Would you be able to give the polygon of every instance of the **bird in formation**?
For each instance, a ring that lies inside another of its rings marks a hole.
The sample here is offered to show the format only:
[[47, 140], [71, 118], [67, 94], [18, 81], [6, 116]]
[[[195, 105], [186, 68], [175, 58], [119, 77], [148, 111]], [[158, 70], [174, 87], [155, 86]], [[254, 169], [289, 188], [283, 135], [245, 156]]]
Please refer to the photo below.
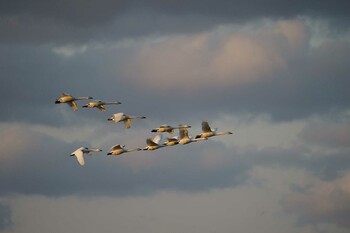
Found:
[[69, 94], [63, 92], [60, 98], [59, 98], [55, 100], [55, 104], [66, 103], [73, 108], [74, 111], [77, 111], [78, 109], [78, 107], [75, 101], [80, 100], [88, 100], [94, 98], [90, 96], [86, 97], [78, 97], [76, 98]]
[[86, 108], [96, 108], [100, 110], [101, 111], [105, 112], [106, 110], [105, 105], [118, 105], [122, 103], [120, 102], [103, 102], [99, 100], [97, 101], [92, 101], [87, 104], [81, 107]]
[[203, 139], [211, 137], [216, 136], [226, 135], [233, 134], [233, 133], [229, 131], [225, 132], [215, 132], [217, 131], [216, 127], [213, 131], [210, 127], [207, 121], [202, 121], [202, 133], [198, 135], [196, 135], [195, 139]]
[[109, 119], [108, 117], [108, 121], [120, 122], [124, 122], [125, 126], [125, 128], [129, 128], [131, 127], [132, 119], [144, 119], [147, 117], [141, 116], [130, 116], [123, 114], [125, 113], [120, 112], [120, 113], [113, 114]]
[[107, 155], [112, 155], [116, 156], [121, 154], [135, 151], [139, 151], [141, 150], [140, 148], [130, 149], [129, 150], [125, 149], [125, 145], [122, 145], [118, 144], [111, 147], [110, 152], [107, 153]]
[[103, 150], [99, 148], [94, 148], [90, 149], [86, 147], [81, 147], [79, 148], [70, 154], [70, 156], [75, 156], [77, 159], [78, 163], [82, 166], [85, 164], [84, 157], [84, 155], [88, 155], [90, 156], [92, 152], [100, 152]]

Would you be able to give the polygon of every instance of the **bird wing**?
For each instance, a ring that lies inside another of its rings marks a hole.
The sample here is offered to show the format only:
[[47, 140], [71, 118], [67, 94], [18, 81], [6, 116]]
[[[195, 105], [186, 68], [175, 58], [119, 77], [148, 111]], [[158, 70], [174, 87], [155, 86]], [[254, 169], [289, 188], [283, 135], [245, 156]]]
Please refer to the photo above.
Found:
[[119, 113], [113, 114], [114, 118], [114, 121], [117, 122], [121, 121], [124, 115], [125, 114], [121, 112]]
[[76, 155], [77, 160], [82, 167], [84, 164], [85, 164], [82, 150], [78, 150], [74, 152], [75, 157]]
[[202, 131], [205, 132], [212, 132], [212, 131], [207, 121], [203, 121], [202, 124]]
[[71, 102], [67, 102], [73, 109], [75, 111], [79, 110], [78, 109], [78, 107], [75, 101], [69, 101]]
[[129, 118], [124, 121], [125, 127], [126, 128], [130, 128], [131, 126], [131, 119]]
[[113, 145], [115, 146], [111, 147], [111, 150], [123, 149], [122, 148], [120, 144], [116, 144], [118, 145]]
[[62, 91], [62, 96], [72, 96], [70, 94], [63, 92]]
[[153, 138], [153, 142], [157, 144], [159, 144], [160, 140], [161, 142], [162, 136], [160, 133], [159, 135], [157, 135]]
[[169, 142], [173, 142], [177, 141], [177, 138], [175, 137], [171, 138], [167, 138], [168, 143]]
[[97, 106], [98, 109], [104, 112], [106, 111], [106, 109], [104, 105], [102, 104], [101, 104]]
[[186, 131], [188, 131], [184, 128], [180, 128], [179, 131], [179, 135], [180, 139], [182, 139], [186, 137]]
[[157, 146], [159, 145], [152, 140], [153, 139], [147, 138], [146, 141], [147, 145], [152, 146]]

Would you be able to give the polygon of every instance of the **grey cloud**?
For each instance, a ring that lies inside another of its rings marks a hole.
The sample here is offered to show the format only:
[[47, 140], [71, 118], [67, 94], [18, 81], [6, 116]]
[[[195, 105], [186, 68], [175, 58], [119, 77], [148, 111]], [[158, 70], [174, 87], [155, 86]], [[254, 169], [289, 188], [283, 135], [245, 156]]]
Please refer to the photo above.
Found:
[[310, 143], [322, 146], [326, 146], [336, 148], [342, 147], [349, 148], [350, 144], [350, 133], [349, 124], [344, 122], [345, 123], [337, 124], [325, 123], [321, 125], [316, 125], [310, 126], [304, 129], [301, 133], [301, 137]]
[[[4, 100], [3, 107], [6, 111], [1, 114], [2, 121], [20, 121], [42, 123], [58, 125], [63, 123], [58, 111], [62, 106], [53, 105], [53, 101], [64, 91], [76, 96], [90, 95], [97, 99], [109, 101], [116, 100], [123, 102], [116, 111], [132, 112], [145, 115], [151, 119], [180, 122], [185, 121], [200, 121], [206, 118], [216, 117], [218, 112], [230, 113], [241, 113], [248, 112], [253, 114], [266, 113], [272, 116], [273, 120], [289, 120], [298, 119], [315, 114], [326, 114], [335, 109], [341, 110], [349, 108], [349, 93], [347, 89], [350, 71], [347, 63], [350, 59], [350, 44], [334, 41], [311, 50], [310, 56], [302, 57], [296, 62], [291, 62], [288, 71], [282, 73], [277, 77], [258, 81], [251, 85], [247, 85], [215, 87], [205, 87], [191, 91], [184, 91], [177, 88], [169, 89], [165, 92], [159, 89], [155, 90], [134, 83], [130, 74], [125, 73], [125, 65], [129, 60], [134, 48], [101, 48], [89, 48], [83, 53], [67, 58], [54, 54], [50, 46], [32, 47], [1, 47], [1, 53], [2, 80], [4, 84], [0, 88], [0, 98]], [[96, 113], [78, 110], [77, 116], [97, 119], [100, 115]], [[165, 110], [163, 106], [168, 106], [172, 105]]]
[[156, 33], [167, 34], [174, 32], [187, 33], [195, 31], [207, 30], [215, 25], [236, 22], [245, 22], [261, 18], [290, 18], [302, 15], [309, 15], [313, 17], [330, 18], [335, 20], [335, 25], [343, 24], [347, 28], [349, 18], [346, 10], [349, 6], [349, 2], [341, 0], [334, 2], [319, 3], [319, 1], [293, 1], [293, 5], [280, 1], [273, 0], [262, 3], [261, 1], [199, 1], [195, 0], [183, 2], [173, 1], [114, 1], [110, 0], [98, 1], [93, 0], [85, 1], [40, 1], [29, 2], [15, 1], [2, 1], [0, 9], [1, 18], [0, 23], [1, 41], [7, 43], [75, 43], [99, 40], [107, 40], [148, 35]]
[[328, 182], [316, 182], [305, 189], [295, 190], [290, 193], [285, 195], [282, 200], [281, 203], [285, 210], [291, 213], [296, 213], [298, 216], [298, 224], [303, 225], [322, 223], [334, 223], [347, 229], [350, 228], [349, 222], [347, 221], [350, 210], [349, 192], [346, 188], [346, 183], [348, 182], [349, 176], [346, 172], [344, 175], [335, 180]]
[[[215, 188], [235, 187], [244, 184], [250, 177], [249, 173], [253, 167], [258, 165], [262, 166], [281, 167], [303, 169], [312, 173], [324, 180], [330, 180], [337, 179], [342, 173], [350, 168], [349, 159], [346, 152], [337, 154], [305, 156], [311, 152], [305, 147], [295, 147], [290, 149], [276, 148], [269, 148], [260, 150], [252, 148], [227, 148], [222, 143], [210, 140], [186, 145], [160, 149], [156, 151], [136, 152], [118, 157], [106, 156], [108, 148], [101, 144], [103, 151], [86, 158], [84, 167], [80, 167], [74, 157], [68, 155], [77, 148], [83, 145], [91, 147], [89, 143], [83, 141], [70, 143], [66, 143], [39, 133], [24, 130], [19, 132], [22, 136], [36, 141], [27, 145], [25, 151], [19, 152], [14, 151], [5, 153], [8, 159], [4, 158], [0, 170], [0, 179], [2, 186], [0, 195], [4, 196], [16, 194], [37, 194], [50, 196], [81, 195], [114, 195], [118, 196], [133, 195], [144, 195], [163, 190], [179, 190], [189, 192], [195, 192], [209, 190]], [[24, 143], [19, 139], [20, 146]], [[129, 143], [127, 147], [133, 147]]]
[[0, 231], [2, 231], [12, 226], [13, 222], [12, 221], [12, 217], [11, 208], [9, 206], [5, 205], [0, 202]]

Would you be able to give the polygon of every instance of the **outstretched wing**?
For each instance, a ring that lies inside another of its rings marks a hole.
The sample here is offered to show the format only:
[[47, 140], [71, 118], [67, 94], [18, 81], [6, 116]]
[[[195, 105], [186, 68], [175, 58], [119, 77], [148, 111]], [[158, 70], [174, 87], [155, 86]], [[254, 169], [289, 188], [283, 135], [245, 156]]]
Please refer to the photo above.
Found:
[[117, 122], [121, 121], [123, 119], [124, 113], [120, 112], [122, 113], [119, 113], [113, 114], [114, 118], [114, 121]]
[[180, 139], [182, 139], [188, 137], [188, 130], [185, 128], [181, 128], [179, 129], [179, 133]]
[[98, 109], [104, 112], [106, 111], [105, 106], [102, 104], [101, 104], [97, 106]]
[[131, 126], [131, 119], [129, 118], [124, 121], [125, 127], [126, 128], [130, 128]]
[[160, 133], [159, 135], [157, 135], [153, 138], [153, 142], [157, 144], [159, 144], [160, 140], [161, 142], [162, 136]]
[[168, 142], [176, 142], [177, 141], [177, 137], [172, 137], [174, 138], [166, 138]]
[[73, 109], [75, 111], [79, 110], [78, 109], [78, 107], [75, 101], [69, 101], [71, 102], [67, 102]]
[[85, 163], [82, 150], [78, 150], [74, 152], [74, 154], [77, 159], [78, 162], [82, 167]]
[[159, 145], [152, 140], [153, 139], [147, 138], [146, 141], [147, 145], [152, 146], [157, 146]]
[[212, 131], [207, 121], [203, 121], [202, 124], [202, 132], [212, 132]]
[[111, 146], [111, 150], [118, 150], [123, 148], [119, 145], [121, 144], [118, 144], [116, 145], [112, 147]]

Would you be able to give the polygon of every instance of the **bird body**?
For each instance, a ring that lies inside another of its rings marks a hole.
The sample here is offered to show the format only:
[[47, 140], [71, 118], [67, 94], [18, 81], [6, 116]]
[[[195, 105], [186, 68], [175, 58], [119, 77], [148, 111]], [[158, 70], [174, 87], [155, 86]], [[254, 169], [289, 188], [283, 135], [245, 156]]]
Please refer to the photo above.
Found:
[[55, 104], [66, 103], [70, 105], [73, 109], [75, 111], [79, 110], [78, 109], [78, 107], [75, 101], [78, 100], [86, 100], [94, 98], [90, 96], [86, 97], [78, 97], [76, 98], [71, 95], [66, 93], [62, 93], [61, 97], [55, 100]]
[[122, 145], [118, 144], [114, 146], [110, 149], [110, 152], [106, 155], [112, 155], [116, 156], [121, 154], [135, 151], [139, 151], [141, 150], [140, 148], [130, 149], [129, 150], [125, 149], [125, 145], [121, 146]]
[[182, 145], [190, 143], [195, 142], [202, 140], [207, 140], [207, 138], [203, 138], [193, 139], [190, 135], [189, 137], [188, 130], [185, 128], [180, 128], [179, 131], [179, 137], [178, 144], [181, 144]]
[[120, 113], [113, 114], [109, 119], [108, 117], [108, 121], [121, 122], [123, 121], [125, 125], [125, 128], [129, 128], [131, 127], [132, 119], [144, 119], [147, 117], [141, 116], [130, 116], [123, 114], [125, 113], [120, 112]]
[[146, 140], [147, 146], [142, 150], [155, 150], [165, 146], [166, 145], [162, 145], [158, 143], [161, 141], [162, 137], [162, 135], [158, 135], [156, 136], [152, 139], [148, 138]]
[[85, 164], [84, 157], [82, 156], [87, 155], [91, 155], [92, 152], [98, 152], [103, 151], [99, 148], [95, 148], [89, 149], [86, 147], [81, 147], [79, 148], [75, 151], [70, 154], [70, 156], [75, 156], [77, 159], [78, 163], [82, 166]]
[[196, 135], [195, 139], [204, 139], [209, 137], [225, 135], [233, 134], [233, 133], [228, 131], [226, 132], [216, 132], [217, 130], [218, 129], [212, 130], [210, 127], [207, 121], [203, 121], [202, 124], [202, 133], [198, 135]]
[[105, 105], [117, 105], [122, 103], [120, 102], [108, 102], [96, 101], [92, 101], [82, 107], [85, 108], [96, 108], [100, 110], [101, 111], [106, 111]]

